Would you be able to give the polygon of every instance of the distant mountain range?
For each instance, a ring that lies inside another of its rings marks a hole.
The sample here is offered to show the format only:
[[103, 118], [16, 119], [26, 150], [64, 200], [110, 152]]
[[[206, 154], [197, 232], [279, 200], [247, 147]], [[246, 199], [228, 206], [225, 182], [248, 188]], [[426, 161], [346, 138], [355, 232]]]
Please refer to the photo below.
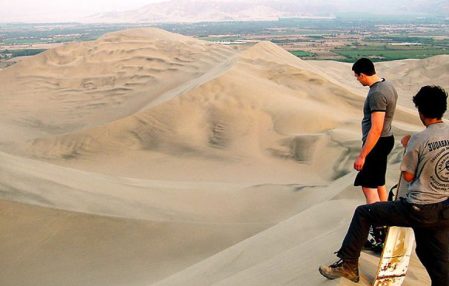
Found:
[[120, 12], [112, 12], [97, 14], [84, 19], [88, 22], [146, 22], [150, 23], [163, 22], [191, 22], [214, 21], [239, 21], [272, 20], [287, 17], [333, 17], [340, 13], [364, 13], [386, 15], [421, 15], [425, 16], [438, 15], [442, 16], [449, 15], [449, 2], [445, 0], [399, 0], [395, 1], [379, 0], [369, 5], [362, 1], [352, 0], [324, 0], [320, 1], [304, 0], [263, 0], [259, 1], [251, 0], [169, 0], [163, 2], [150, 4], [138, 9]]

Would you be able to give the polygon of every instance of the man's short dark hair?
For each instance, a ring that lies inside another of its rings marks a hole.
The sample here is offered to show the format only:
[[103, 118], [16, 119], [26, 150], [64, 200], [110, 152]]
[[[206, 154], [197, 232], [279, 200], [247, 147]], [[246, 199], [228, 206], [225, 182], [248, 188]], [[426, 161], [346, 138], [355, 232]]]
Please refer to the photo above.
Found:
[[413, 101], [419, 112], [423, 115], [428, 118], [432, 118], [441, 119], [447, 108], [447, 99], [448, 95], [444, 89], [438, 86], [423, 86], [419, 91], [413, 98]]
[[370, 59], [366, 58], [361, 58], [355, 62], [352, 67], [352, 70], [358, 75], [360, 75], [362, 73], [368, 76], [372, 76], [372, 75], [376, 74], [375, 68], [373, 63]]

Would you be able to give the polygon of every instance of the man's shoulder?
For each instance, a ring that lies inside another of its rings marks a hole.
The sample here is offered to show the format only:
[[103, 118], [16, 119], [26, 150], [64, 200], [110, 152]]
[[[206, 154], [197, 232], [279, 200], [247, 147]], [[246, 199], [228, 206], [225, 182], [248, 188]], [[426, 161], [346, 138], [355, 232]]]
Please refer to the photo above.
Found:
[[373, 94], [378, 94], [376, 93], [385, 94], [396, 93], [396, 89], [394, 87], [393, 83], [383, 78], [382, 81], [381, 81], [377, 83], [370, 89], [370, 93]]
[[390, 92], [396, 93], [396, 90], [392, 82], [388, 80], [384, 79], [383, 80], [379, 85], [379, 89], [391, 91]]
[[439, 126], [440, 127], [436, 129], [434, 128], [426, 128], [420, 132], [416, 133], [412, 136], [412, 139], [417, 142], [423, 142], [434, 139], [441, 138], [449, 138], [449, 125], [445, 123], [443, 123], [443, 124]]

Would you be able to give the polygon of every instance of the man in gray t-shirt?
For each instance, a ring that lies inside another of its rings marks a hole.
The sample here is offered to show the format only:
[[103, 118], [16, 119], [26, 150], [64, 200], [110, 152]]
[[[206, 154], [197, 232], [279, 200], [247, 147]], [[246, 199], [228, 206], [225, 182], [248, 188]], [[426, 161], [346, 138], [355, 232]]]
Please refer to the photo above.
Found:
[[433, 286], [449, 286], [449, 125], [443, 122], [442, 117], [447, 108], [447, 94], [442, 88], [435, 86], [425, 86], [413, 97], [413, 101], [418, 109], [420, 118], [426, 129], [410, 137], [404, 137], [402, 143], [408, 146], [401, 165], [403, 179], [410, 183], [406, 197], [396, 201], [380, 202], [360, 206], [356, 209], [349, 228], [341, 247], [337, 254], [340, 260], [329, 266], [323, 265], [318, 269], [322, 275], [329, 279], [344, 277], [355, 282], [359, 281], [358, 262], [361, 250], [366, 239], [371, 225], [376, 226], [380, 225], [410, 227], [414, 230], [416, 241], [416, 253], [429, 274]]
[[396, 91], [391, 82], [379, 77], [376, 73], [374, 65], [368, 58], [362, 58], [354, 63], [352, 69], [357, 80], [364, 86], [369, 86], [369, 91], [365, 101], [363, 111], [364, 115], [362, 121], [362, 140], [363, 144], [361, 150], [354, 163], [354, 169], [359, 171], [354, 183], [355, 186], [361, 186], [368, 204], [380, 201], [386, 201], [388, 197], [385, 185], [385, 178], [387, 166], [387, 157], [394, 145], [394, 139], [391, 126], [396, 106], [398, 96]]
[[364, 105], [363, 111], [364, 115], [361, 125], [362, 125], [362, 141], [365, 143], [369, 133], [372, 127], [371, 117], [373, 112], [385, 112], [383, 123], [383, 127], [381, 131], [380, 137], [387, 137], [393, 135], [391, 128], [391, 124], [394, 116], [398, 95], [394, 87], [390, 81], [386, 81], [383, 77], [375, 82], [371, 85], [366, 99]]
[[449, 197], [449, 126], [440, 120], [427, 126], [425, 130], [412, 136], [407, 146], [407, 150], [401, 165], [401, 171], [408, 173], [414, 178], [411, 182], [408, 188], [407, 201], [414, 204], [429, 204], [438, 203], [445, 200]]

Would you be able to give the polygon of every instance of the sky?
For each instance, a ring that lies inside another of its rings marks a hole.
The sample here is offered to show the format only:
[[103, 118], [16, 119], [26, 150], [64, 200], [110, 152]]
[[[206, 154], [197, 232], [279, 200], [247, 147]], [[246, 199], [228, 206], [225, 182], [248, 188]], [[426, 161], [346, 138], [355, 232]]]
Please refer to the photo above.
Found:
[[[36, 23], [49, 22], [67, 22], [71, 21], [75, 22], [79, 21], [84, 22], [82, 18], [105, 12], [133, 10], [144, 6], [151, 3], [162, 2], [168, 0], [0, 0], [0, 23], [11, 22], [32, 22]], [[449, 5], [443, 3], [448, 0], [393, 0], [376, 0], [376, 6], [362, 5], [364, 3], [370, 1], [350, 0], [301, 0], [303, 4], [312, 3], [316, 4], [323, 3], [331, 3], [341, 5], [344, 7], [355, 7], [361, 11], [372, 11], [374, 8], [380, 11], [402, 11], [401, 4], [405, 7], [413, 7], [416, 11], [428, 10], [429, 7], [433, 7], [441, 13], [441, 11], [448, 11]], [[231, 3], [236, 0], [218, 0]], [[261, 0], [245, 0], [256, 3]], [[438, 2], [440, 5], [433, 5]], [[271, 0], [275, 2], [281, 0]], [[445, 8], [439, 11], [441, 7]]]
[[160, 2], [163, 0], [0, 0], [0, 22], [36, 22], [75, 21], [81, 17], [92, 15], [99, 12], [121, 11], [138, 8], [151, 3]]

